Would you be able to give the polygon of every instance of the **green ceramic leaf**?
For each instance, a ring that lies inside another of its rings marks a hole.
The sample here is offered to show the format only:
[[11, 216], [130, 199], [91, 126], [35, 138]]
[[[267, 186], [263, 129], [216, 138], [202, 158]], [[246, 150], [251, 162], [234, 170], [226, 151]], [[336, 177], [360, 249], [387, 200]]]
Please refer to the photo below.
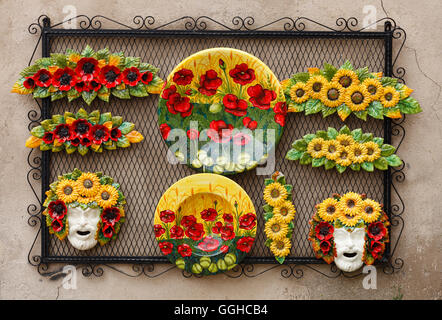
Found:
[[388, 144], [383, 144], [381, 148], [381, 156], [385, 157], [388, 156], [392, 155], [395, 152], [396, 148]]
[[293, 149], [290, 149], [287, 153], [285, 158], [289, 160], [299, 160], [302, 156], [304, 152], [304, 151], [297, 150]]
[[346, 104], [343, 104], [338, 107], [338, 114], [341, 118], [345, 118], [349, 116], [350, 115], [352, 111], [351, 110]]
[[338, 69], [332, 65], [327, 63], [324, 63], [324, 67], [322, 73], [325, 78], [329, 81], [331, 81], [331, 80], [337, 71]]
[[68, 154], [74, 153], [77, 149], [77, 147], [73, 146], [72, 146], [70, 142], [67, 142], [65, 145], [65, 149]]
[[319, 131], [316, 131], [316, 135], [319, 139], [320, 138], [327, 140], [328, 139], [328, 135], [326, 131], [321, 130], [317, 130]]
[[141, 82], [135, 86], [129, 88], [130, 95], [138, 97], [144, 97], [149, 95], [143, 83]]
[[51, 101], [55, 101], [59, 99], [63, 98], [67, 96], [67, 93], [62, 91], [57, 91], [51, 94]]
[[[317, 136], [314, 134], [306, 134], [308, 135], [304, 135], [303, 138], [307, 144]], [[307, 145], [306, 146], [307, 148]]]
[[41, 142], [40, 146], [40, 150], [43, 151], [47, 151], [52, 149], [51, 145], [47, 144], [43, 142]]
[[100, 124], [104, 124], [105, 122], [112, 121], [112, 116], [110, 112], [106, 112], [108, 113], [102, 113], [100, 116], [99, 124], [100, 122]]
[[288, 195], [289, 195], [291, 196], [293, 188], [293, 186], [291, 185], [285, 184], [284, 186], [288, 193]]
[[130, 146], [130, 142], [129, 141], [125, 136], [121, 136], [118, 140], [117, 143], [117, 147], [124, 148], [128, 147]]
[[383, 119], [383, 114], [384, 108], [380, 101], [374, 101], [370, 103], [367, 109], [368, 115], [369, 115], [374, 118], [379, 119]]
[[312, 167], [319, 167], [323, 165], [324, 165], [325, 161], [326, 158], [324, 157], [320, 158], [314, 158], [312, 161]]
[[383, 157], [381, 157], [374, 161], [374, 165], [377, 169], [382, 170], [387, 170], [388, 168], [388, 164], [387, 160]]
[[138, 67], [140, 63], [140, 57], [126, 57], [124, 63], [125, 68]]
[[373, 139], [373, 134], [371, 133], [363, 133], [361, 139], [360, 143], [361, 142], [362, 143], [366, 142], [374, 140]]
[[312, 159], [314, 159], [306, 152], [304, 152], [300, 159], [300, 164], [305, 165], [312, 163]]
[[135, 125], [132, 123], [128, 122], [124, 122], [119, 126], [119, 130], [120, 129], [122, 134], [125, 135], [134, 130]]
[[351, 63], [349, 63], [351, 62], [347, 60], [341, 67], [341, 69], [343, 69], [354, 70], [354, 69]]
[[402, 165], [402, 161], [401, 160], [398, 156], [393, 154], [385, 158], [387, 161], [389, 166], [396, 167]]
[[78, 152], [83, 156], [88, 153], [89, 149], [88, 147], [81, 145], [79, 145], [78, 148]]
[[411, 97], [408, 97], [404, 99], [399, 101], [398, 105], [400, 109], [401, 112], [405, 114], [415, 114], [421, 112], [422, 112], [422, 110], [419, 104], [415, 99]]
[[272, 242], [272, 238], [271, 240], [270, 238], [265, 241], [265, 246], [270, 247], [270, 246]]
[[382, 147], [384, 139], [380, 137], [375, 137], [374, 136], [373, 141], [378, 144], [379, 147]]
[[351, 135], [351, 131], [350, 130], [345, 124], [339, 131], [339, 134], [344, 134]]
[[285, 176], [281, 174], [280, 174], [277, 179], [277, 182], [283, 185], [287, 184], [286, 183]]
[[73, 101], [75, 99], [79, 98], [81, 95], [80, 91], [79, 93], [75, 88], [72, 89], [67, 92], [67, 97], [69, 102]]
[[50, 96], [52, 94], [49, 92], [49, 88], [40, 87], [36, 87], [34, 91], [33, 92], [33, 97], [36, 98], [46, 98]]
[[318, 99], [310, 99], [312, 100], [308, 100], [306, 105], [305, 112], [306, 115], [314, 114], [320, 112], [323, 106], [322, 102]]
[[335, 167], [336, 163], [332, 160], [326, 159], [324, 165], [325, 165], [325, 169], [328, 170], [329, 170]]
[[112, 117], [113, 128], [114, 127], [118, 127], [122, 124], [123, 120], [121, 116], [116, 116]]
[[369, 172], [373, 172], [374, 170], [374, 166], [372, 162], [365, 162], [361, 164], [362, 169]]
[[263, 206], [264, 211], [267, 212], [272, 213], [273, 211], [273, 207], [267, 204]]
[[351, 133], [351, 134], [356, 141], [360, 141], [362, 137], [362, 130], [359, 128], [354, 130]]
[[51, 53], [51, 57], [55, 64], [56, 65], [61, 68], [65, 68], [67, 65], [67, 60], [66, 55], [58, 53]]
[[81, 109], [79, 109], [75, 115], [76, 119], [87, 119], [89, 115], [88, 114], [82, 107]]
[[82, 97], [85, 102], [89, 105], [90, 105], [93, 100], [94, 100], [97, 95], [97, 93], [96, 91], [92, 91], [88, 92], [87, 91], [83, 91], [82, 93]]
[[337, 108], [331, 108], [324, 105], [322, 109], [322, 114], [323, 118], [324, 118], [336, 112], [337, 112]]
[[38, 138], [42, 138], [44, 136], [45, 130], [41, 125], [39, 126], [37, 126], [32, 129], [30, 133], [34, 136]]
[[384, 87], [389, 86], [390, 86], [394, 87], [397, 83], [398, 80], [396, 78], [386, 77], [382, 77], [381, 82]]
[[51, 119], [53, 124], [57, 125], [65, 122], [65, 120], [63, 116], [61, 115], [52, 115]]
[[307, 82], [309, 80], [310, 76], [310, 74], [306, 72], [302, 72], [304, 73], [298, 73], [292, 76], [292, 79], [296, 81], [295, 83], [300, 81], [301, 82]]
[[103, 86], [98, 90], [97, 95], [99, 99], [105, 101], [105, 102], [109, 102], [109, 99], [111, 90], [108, 88], [104, 86]]
[[339, 173], [343, 173], [347, 168], [347, 167], [339, 165], [340, 164], [336, 164], [336, 168]]
[[363, 120], [366, 121], [368, 112], [367, 110], [362, 110], [364, 111], [356, 111], [352, 113], [354, 113], [357, 118], [358, 116], [358, 118]]
[[42, 128], [46, 131], [52, 131], [54, 127], [53, 124], [52, 120], [50, 119], [45, 119], [47, 120], [43, 120], [40, 124]]
[[50, 67], [53, 63], [52, 59], [49, 57], [45, 57], [43, 58], [37, 59], [35, 62], [36, 66], [37, 64], [39, 68], [44, 69], [42, 68], [46, 69]]
[[117, 97], [121, 99], [130, 99], [130, 96], [129, 89], [125, 89], [119, 90], [115, 88], [114, 87], [111, 91], [112, 94]]
[[336, 139], [336, 137], [337, 137], [339, 133], [338, 132], [335, 128], [329, 127], [328, 126], [327, 135], [329, 139]]
[[369, 73], [368, 67], [363, 67], [365, 68], [360, 68], [356, 70], [356, 74], [357, 74], [360, 81], [361, 82], [362, 82], [370, 76], [370, 71]]
[[87, 45], [81, 53], [82, 56], [87, 57], [92, 57], [94, 54], [95, 53], [92, 48], [88, 45]]
[[40, 68], [37, 64], [35, 64], [30, 66], [29, 66], [23, 69], [20, 73], [20, 75], [24, 78], [33, 76]]
[[265, 186], [266, 186], [274, 182], [274, 180], [269, 178], [264, 180], [265, 184]]
[[109, 57], [109, 52], [108, 48], [103, 48], [105, 49], [102, 49], [96, 52], [94, 56], [97, 60], [103, 60], [101, 59], [107, 60]]
[[361, 166], [360, 165], [359, 163], [352, 163], [350, 166], [350, 168], [354, 171], [360, 171]]

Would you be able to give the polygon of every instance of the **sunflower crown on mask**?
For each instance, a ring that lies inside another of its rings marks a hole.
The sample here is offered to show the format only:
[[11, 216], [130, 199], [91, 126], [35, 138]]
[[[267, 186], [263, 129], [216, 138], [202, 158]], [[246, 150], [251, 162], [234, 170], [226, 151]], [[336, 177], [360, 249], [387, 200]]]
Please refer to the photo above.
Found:
[[341, 67], [337, 68], [330, 64], [325, 63], [323, 69], [311, 68], [307, 72], [297, 73], [290, 78], [281, 82], [288, 106], [288, 112], [303, 112], [307, 115], [322, 112], [323, 118], [337, 112], [343, 122], [352, 112], [357, 117], [365, 121], [368, 115], [376, 119], [391, 118], [401, 118], [403, 114], [415, 114], [422, 111], [418, 102], [410, 96], [413, 90], [401, 83], [397, 79], [389, 77], [382, 77], [382, 73], [371, 73], [367, 67], [356, 69], [347, 60]]
[[381, 204], [371, 199], [367, 198], [365, 194], [358, 194], [353, 192], [349, 192], [343, 195], [334, 194], [332, 198], [328, 198], [315, 206], [315, 212], [310, 222], [309, 240], [310, 240], [317, 258], [321, 258], [329, 264], [333, 262], [336, 252], [333, 235], [335, 228], [344, 228], [349, 231], [359, 228], [365, 228], [366, 235], [365, 240], [364, 254], [362, 258], [365, 264], [370, 265], [382, 258], [386, 245], [389, 241], [388, 227], [390, 224]]
[[99, 172], [95, 173], [85, 172], [76, 169], [72, 172], [59, 176], [57, 181], [53, 182], [50, 186], [50, 190], [46, 192], [46, 199], [43, 205], [46, 209], [42, 212], [46, 217], [46, 223], [51, 234], [55, 234], [62, 241], [68, 234], [68, 221], [67, 216], [69, 208], [79, 207], [83, 209], [92, 208], [97, 208], [101, 211], [97, 234], [95, 236], [101, 246], [116, 238], [120, 230], [121, 225], [125, 220], [124, 205], [126, 201], [119, 184], [114, 182], [112, 178]]

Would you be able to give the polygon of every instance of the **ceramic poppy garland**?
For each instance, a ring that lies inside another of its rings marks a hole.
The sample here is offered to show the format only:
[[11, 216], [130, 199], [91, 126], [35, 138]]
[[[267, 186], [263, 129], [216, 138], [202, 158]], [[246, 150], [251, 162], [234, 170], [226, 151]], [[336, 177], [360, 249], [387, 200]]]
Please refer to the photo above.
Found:
[[359, 269], [363, 264], [370, 265], [382, 258], [386, 245], [389, 241], [389, 237], [388, 228], [389, 224], [388, 217], [382, 209], [382, 205], [375, 201], [367, 198], [365, 194], [361, 195], [353, 192], [349, 192], [343, 195], [336, 194], [315, 206], [315, 212], [310, 222], [309, 240], [310, 240], [317, 258], [321, 258], [329, 264], [334, 261], [338, 268], [344, 271], [349, 272]]
[[[182, 61], [167, 77], [167, 83], [161, 93], [158, 112], [159, 125], [162, 136], [168, 145], [180, 144], [180, 150], [175, 153], [176, 157], [198, 171], [211, 172], [221, 174], [233, 174], [252, 169], [265, 160], [269, 151], [276, 146], [281, 136], [287, 111], [284, 96], [279, 82], [271, 70], [259, 59], [243, 51], [227, 48], [213, 48], [199, 52]], [[169, 132], [174, 129], [180, 129], [179, 141], [174, 141], [178, 138], [176, 130], [173, 135]]]
[[20, 73], [20, 77], [14, 85], [12, 91], [21, 94], [32, 94], [34, 98], [44, 98], [51, 97], [52, 101], [67, 97], [71, 101], [80, 97], [89, 105], [97, 97], [101, 100], [108, 102], [111, 94], [121, 99], [129, 99], [133, 97], [145, 97], [152, 93], [156, 94], [160, 92], [163, 82], [157, 75], [158, 69], [150, 64], [141, 62], [139, 57], [127, 57], [121, 52], [111, 54], [107, 48], [95, 52], [89, 45], [81, 53], [68, 49], [65, 54], [59, 53], [54, 53], [49, 57], [45, 57], [37, 60], [34, 65], [27, 67]]
[[366, 171], [372, 172], [375, 168], [381, 170], [387, 170], [389, 166], [396, 167], [402, 164], [401, 158], [394, 154], [396, 148], [390, 145], [383, 143], [383, 138], [375, 137], [370, 133], [363, 133], [361, 129], [350, 130], [347, 126], [343, 126], [339, 131], [333, 128], [329, 127], [327, 131], [317, 131], [316, 134], [307, 134], [301, 139], [295, 141], [292, 145], [292, 149], [287, 152], [286, 159], [291, 160], [299, 160], [300, 164], [312, 164], [313, 168], [323, 166], [328, 170], [335, 167], [338, 172], [342, 173], [349, 167], [355, 171], [359, 171], [361, 168]]
[[347, 61], [339, 69], [325, 62], [324, 69], [312, 68], [307, 72], [294, 74], [291, 78], [281, 82], [287, 102], [289, 112], [303, 112], [307, 115], [322, 112], [323, 118], [337, 112], [343, 122], [352, 113], [360, 119], [366, 120], [368, 115], [376, 119], [391, 118], [401, 118], [403, 114], [415, 114], [422, 111], [418, 102], [410, 96], [413, 90], [400, 83], [394, 78], [382, 77], [382, 73], [370, 73], [367, 67], [356, 69]]
[[293, 232], [294, 226], [293, 220], [295, 216], [295, 208], [292, 202], [292, 185], [287, 184], [284, 175], [278, 172], [274, 172], [271, 179], [265, 179], [264, 199], [266, 203], [263, 208], [264, 210], [265, 228], [264, 230], [267, 237], [265, 244], [271, 251], [274, 255], [276, 260], [281, 264], [284, 262], [286, 256], [289, 255], [291, 247], [291, 237]]
[[53, 115], [52, 118], [42, 121], [40, 125], [35, 127], [31, 131], [31, 135], [26, 142], [26, 147], [33, 148], [39, 148], [43, 151], [50, 150], [57, 152], [64, 150], [69, 154], [77, 151], [82, 155], [87, 154], [89, 150], [102, 153], [103, 149], [110, 150], [129, 147], [133, 143], [137, 143], [145, 139], [138, 131], [134, 130], [135, 124], [128, 122], [124, 122], [121, 116], [112, 116], [111, 113], [101, 113], [97, 110], [88, 114], [84, 109], [80, 109], [77, 113], [65, 112], [64, 115]]
[[99, 172], [95, 173], [85, 172], [75, 169], [74, 171], [58, 177], [58, 180], [50, 184], [50, 190], [46, 192], [46, 199], [42, 205], [47, 208], [42, 213], [46, 216], [46, 223], [50, 233], [56, 235], [61, 241], [67, 237], [72, 246], [80, 250], [87, 250], [93, 248], [97, 242], [103, 245], [116, 238], [125, 219], [123, 207], [126, 201], [119, 184], [114, 182], [112, 178]]

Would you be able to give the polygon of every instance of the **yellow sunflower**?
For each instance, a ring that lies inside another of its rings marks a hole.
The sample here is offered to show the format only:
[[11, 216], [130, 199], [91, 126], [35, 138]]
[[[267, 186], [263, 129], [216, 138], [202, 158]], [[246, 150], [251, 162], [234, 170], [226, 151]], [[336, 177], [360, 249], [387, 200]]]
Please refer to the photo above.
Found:
[[345, 214], [344, 212], [341, 212], [338, 217], [339, 220], [345, 225], [349, 227], [352, 227], [356, 225], [361, 218], [360, 212], [354, 215]]
[[390, 108], [396, 106], [400, 99], [400, 93], [394, 88], [390, 86], [388, 86], [383, 88], [383, 92], [380, 98], [381, 103], [382, 103], [385, 108]]
[[339, 154], [339, 155], [335, 161], [338, 164], [345, 167], [348, 166], [350, 166], [352, 162], [350, 158], [349, 159], [349, 154], [348, 147], [345, 147]]
[[335, 220], [340, 213], [340, 210], [338, 205], [339, 203], [336, 199], [332, 198], [327, 198], [329, 199], [325, 199], [321, 204], [320, 202], [318, 209], [318, 213], [321, 219], [325, 221], [331, 222]]
[[288, 224], [289, 223], [294, 219], [295, 213], [295, 208], [293, 204], [289, 201], [284, 201], [281, 205], [274, 208], [274, 216], [278, 216], [283, 222]]
[[331, 108], [335, 108], [339, 106], [344, 102], [345, 94], [345, 89], [337, 82], [330, 82], [323, 86], [323, 87], [320, 93], [320, 99], [324, 105]]
[[323, 76], [319, 75], [315, 75], [311, 77], [310, 78], [306, 84], [307, 91], [309, 96], [314, 99], [320, 99], [321, 97], [321, 91], [324, 86], [328, 83], [327, 79]]
[[80, 203], [87, 204], [88, 204], [95, 201], [95, 198], [86, 197], [79, 195], [76, 200], [77, 201]]
[[66, 203], [70, 203], [76, 201], [76, 200], [79, 195], [78, 190], [78, 186], [76, 181], [68, 179], [64, 179], [60, 181], [57, 183], [56, 194], [59, 200], [61, 200]]
[[275, 207], [279, 206], [280, 205], [286, 200], [287, 196], [287, 189], [282, 185], [279, 183], [275, 182], [266, 186], [264, 190], [264, 199], [270, 206]]
[[273, 217], [266, 222], [265, 226], [265, 230], [264, 230], [267, 237], [268, 238], [274, 240], [281, 240], [286, 237], [287, 234], [289, 230], [287, 224], [283, 222], [283, 220], [278, 216], [274, 215]]
[[309, 97], [307, 93], [307, 87], [305, 83], [301, 82], [297, 82], [294, 86], [291, 87], [290, 92], [290, 99], [296, 103], [300, 104], [306, 101]]
[[377, 220], [381, 214], [382, 210], [380, 204], [377, 202], [373, 200], [369, 199], [365, 199], [362, 203], [362, 207], [361, 216], [363, 220], [367, 223], [371, 223]]
[[372, 162], [379, 158], [381, 155], [381, 150], [377, 143], [376, 143], [372, 141], [368, 141], [370, 142], [365, 142], [364, 145], [367, 150], [366, 161], [368, 162]]
[[340, 134], [335, 138], [336, 142], [337, 140], [341, 146], [346, 147], [351, 146], [355, 142], [352, 136], [347, 134]]
[[283, 239], [274, 241], [273, 240], [270, 246], [270, 249], [273, 254], [277, 257], [285, 257], [290, 254], [291, 244], [290, 239], [286, 238]]
[[320, 158], [324, 156], [323, 145], [324, 147], [325, 140], [321, 138], [313, 138], [309, 143], [307, 147], [307, 152], [314, 158]]
[[89, 197], [91, 198], [95, 196], [100, 188], [101, 185], [99, 179], [96, 174], [90, 173], [82, 173], [82, 174], [77, 180], [79, 190], [79, 194], [85, 197]]
[[378, 100], [381, 96], [383, 91], [383, 87], [381, 83], [378, 79], [372, 78], [368, 78], [363, 81], [362, 85], [365, 86], [370, 95], [371, 101], [373, 101]]
[[335, 161], [339, 156], [344, 147], [340, 145], [340, 143], [336, 140], [326, 140], [323, 145], [323, 149], [322, 149], [327, 159]]
[[356, 143], [352, 144], [354, 145], [348, 147], [349, 151], [349, 158], [352, 162], [353, 163], [362, 163], [366, 161], [367, 157], [367, 149], [364, 144]]
[[348, 107], [353, 111], [362, 111], [366, 109], [370, 103], [371, 101], [370, 94], [367, 90], [365, 86], [359, 85], [353, 85], [348, 88], [347, 88], [345, 96], [345, 102]]
[[100, 207], [105, 208], [111, 207], [115, 205], [117, 202], [119, 197], [118, 192], [113, 186], [109, 185], [102, 185], [97, 195], [96, 196], [95, 200]]
[[362, 199], [360, 195], [356, 193], [352, 192], [348, 192], [340, 198], [339, 205], [342, 215], [347, 216], [345, 215], [354, 216], [361, 213], [361, 209], [362, 203]]
[[346, 69], [341, 69], [337, 71], [332, 79], [332, 82], [336, 82], [340, 84], [342, 87], [347, 88], [353, 85], [357, 85], [360, 83], [359, 79], [357, 75], [354, 71]]

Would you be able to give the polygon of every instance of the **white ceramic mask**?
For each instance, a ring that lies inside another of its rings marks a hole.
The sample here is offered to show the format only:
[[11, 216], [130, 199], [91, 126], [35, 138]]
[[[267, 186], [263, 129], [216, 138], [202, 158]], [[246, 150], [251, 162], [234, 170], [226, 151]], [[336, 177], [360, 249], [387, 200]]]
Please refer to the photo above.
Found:
[[346, 272], [351, 272], [356, 270], [363, 266], [363, 257], [365, 241], [365, 228], [355, 228], [352, 232], [348, 231], [344, 228], [335, 228], [333, 236], [337, 255], [334, 260], [335, 263], [338, 268]]
[[100, 220], [100, 208], [88, 208], [85, 210], [79, 207], [73, 208], [68, 208], [67, 215], [69, 231], [68, 236], [69, 241], [73, 247], [79, 250], [87, 250], [93, 248], [97, 243], [95, 237], [98, 230], [98, 223]]

